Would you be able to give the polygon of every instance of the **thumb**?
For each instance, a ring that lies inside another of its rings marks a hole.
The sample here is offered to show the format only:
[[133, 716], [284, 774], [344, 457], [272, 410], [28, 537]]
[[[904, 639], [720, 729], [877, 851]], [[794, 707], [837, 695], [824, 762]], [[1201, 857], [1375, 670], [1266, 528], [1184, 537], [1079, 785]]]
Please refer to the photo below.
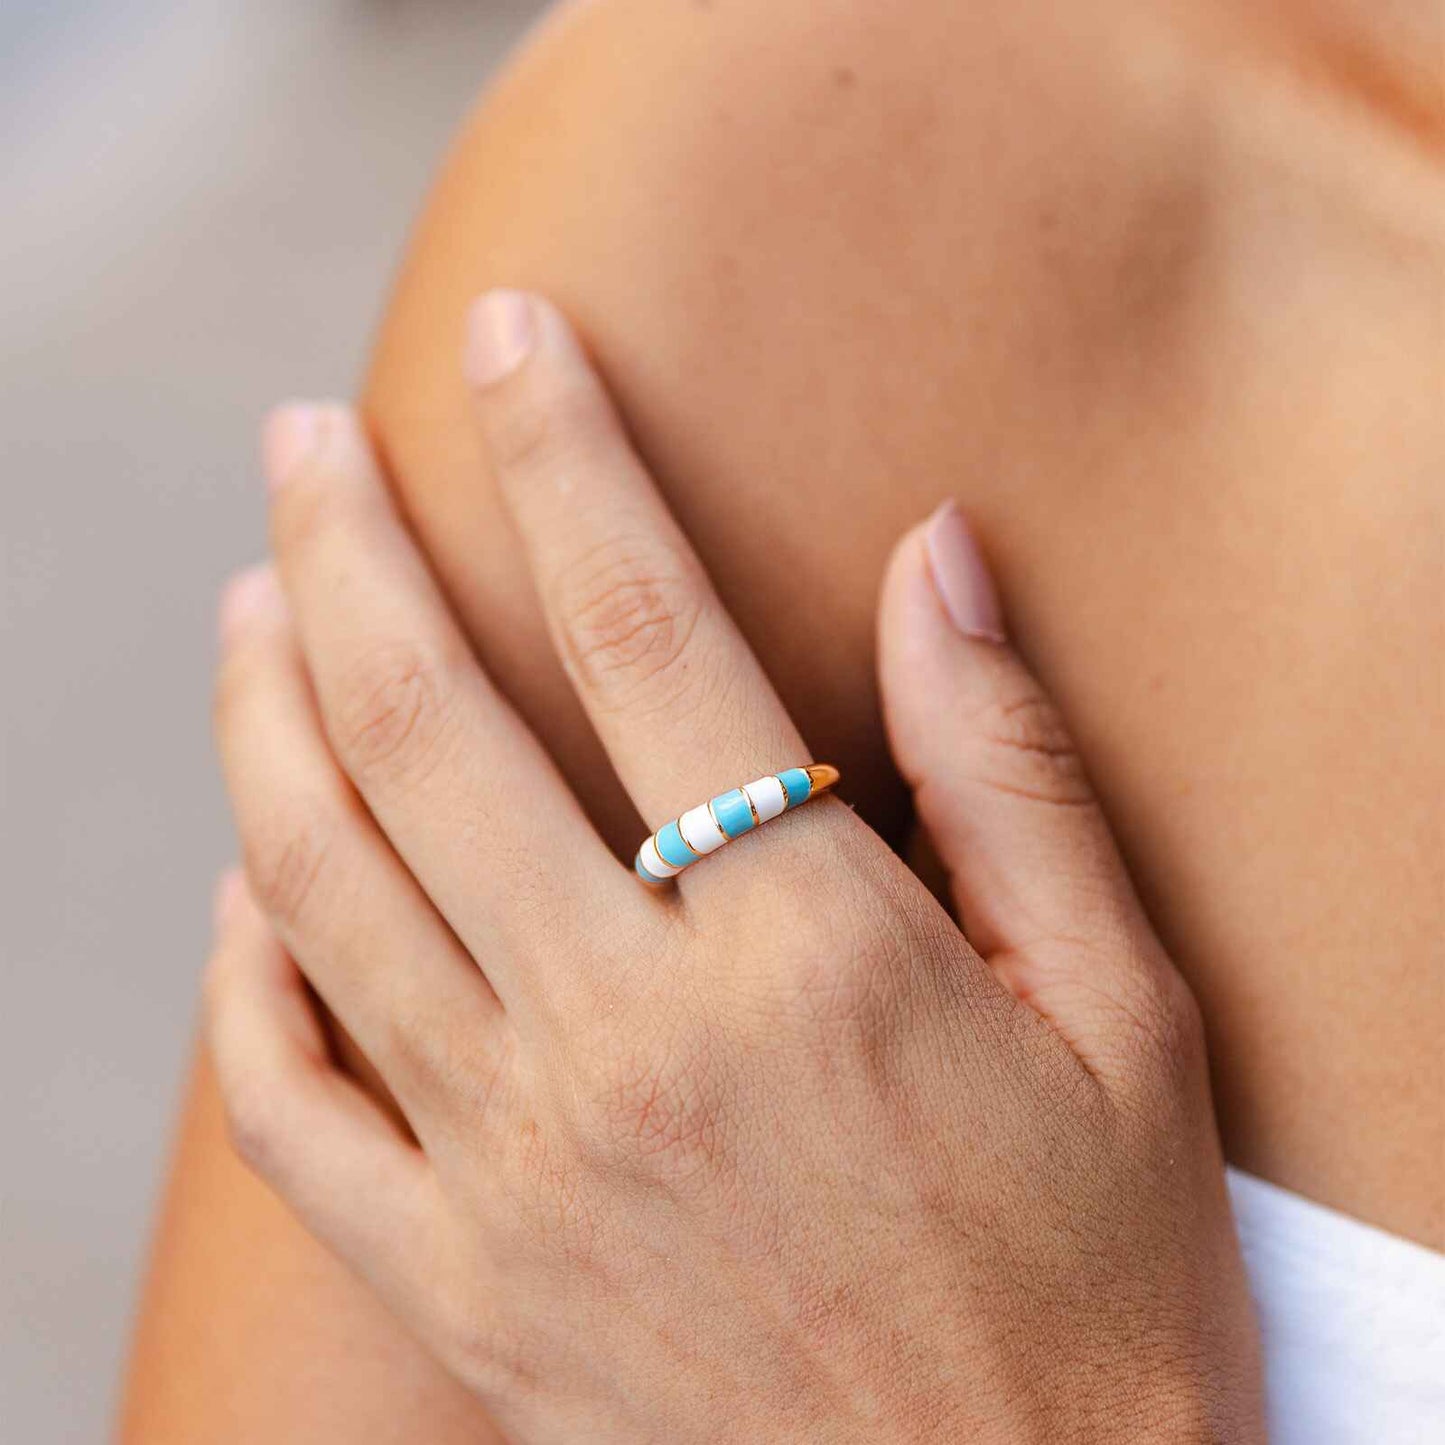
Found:
[[885, 579], [879, 625], [880, 680], [885, 714], [895, 759], [914, 792], [915, 809], [943, 864], [964, 933], [1009, 989], [1052, 1022], [1081, 1056], [1101, 1064], [1116, 1050], [1123, 1030], [1153, 1029], [1185, 990], [1145, 917], [1061, 715], [1008, 642], [994, 585], [962, 513], [949, 502], [899, 543]]

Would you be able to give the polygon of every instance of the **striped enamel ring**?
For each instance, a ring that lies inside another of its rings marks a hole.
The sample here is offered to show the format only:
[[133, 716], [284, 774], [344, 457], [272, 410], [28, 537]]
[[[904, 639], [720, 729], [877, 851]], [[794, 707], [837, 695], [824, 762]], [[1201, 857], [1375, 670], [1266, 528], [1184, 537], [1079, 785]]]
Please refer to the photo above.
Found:
[[838, 782], [839, 770], [825, 763], [786, 769], [716, 796], [663, 826], [642, 843], [635, 861], [635, 871], [646, 884], [661, 885], [672, 880], [689, 865], [728, 842], [800, 805]]

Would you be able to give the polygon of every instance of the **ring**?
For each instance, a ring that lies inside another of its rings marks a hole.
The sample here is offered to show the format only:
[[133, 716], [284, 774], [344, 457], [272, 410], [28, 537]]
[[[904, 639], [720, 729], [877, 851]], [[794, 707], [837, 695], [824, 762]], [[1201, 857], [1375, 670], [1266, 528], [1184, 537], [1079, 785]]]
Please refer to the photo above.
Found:
[[634, 871], [647, 885], [667, 884], [689, 865], [738, 837], [796, 807], [837, 783], [839, 770], [823, 763], [783, 770], [718, 795], [669, 822], [645, 840], [637, 852]]

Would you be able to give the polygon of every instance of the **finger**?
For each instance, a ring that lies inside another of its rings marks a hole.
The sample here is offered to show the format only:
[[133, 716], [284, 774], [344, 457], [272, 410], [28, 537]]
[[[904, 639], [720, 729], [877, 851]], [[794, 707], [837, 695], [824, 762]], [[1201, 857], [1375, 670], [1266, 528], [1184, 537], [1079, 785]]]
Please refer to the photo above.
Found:
[[345, 406], [287, 407], [270, 419], [266, 451], [272, 487], [272, 531], [278, 565], [331, 748], [399, 855], [507, 1000], [527, 984], [513, 968], [520, 952], [532, 953], [539, 919], [595, 917], [629, 885], [542, 748], [484, 676], [394, 508], [354, 415]]
[[538, 296], [496, 291], [478, 301], [469, 322], [468, 373], [475, 390], [475, 409], [502, 495], [518, 530], [557, 649], [616, 771], [651, 828], [719, 791], [807, 760], [801, 739], [766, 676], [712, 589], [695, 555], [630, 445], [602, 386], [560, 312]]
[[217, 891], [217, 942], [206, 974], [206, 1032], [234, 1146], [244, 1161], [284, 1199], [309, 1229], [386, 1293], [399, 1293], [412, 1257], [432, 1234], [431, 1171], [423, 1155], [366, 1095], [331, 1063], [324, 1034], [299, 972], [280, 946], [238, 872], [227, 876]]
[[326, 747], [278, 583], [270, 568], [260, 568], [233, 582], [223, 605], [223, 644], [216, 708], [218, 743], [252, 887], [285, 946], [384, 1080], [420, 1136], [461, 1076], [457, 1058], [486, 1058], [501, 1025], [501, 1009], [481, 973], [396, 856], [340, 772]]
[[879, 632], [880, 678], [888, 730], [897, 761], [914, 791], [916, 808], [945, 868], [965, 933], [1013, 992], [1051, 1019], [1081, 1052], [1098, 1052], [1113, 1021], [1152, 1010], [1181, 983], [1148, 924], [1061, 716], [1006, 639], [996, 592], [963, 516], [950, 504], [903, 540], [894, 554], [884, 585]]

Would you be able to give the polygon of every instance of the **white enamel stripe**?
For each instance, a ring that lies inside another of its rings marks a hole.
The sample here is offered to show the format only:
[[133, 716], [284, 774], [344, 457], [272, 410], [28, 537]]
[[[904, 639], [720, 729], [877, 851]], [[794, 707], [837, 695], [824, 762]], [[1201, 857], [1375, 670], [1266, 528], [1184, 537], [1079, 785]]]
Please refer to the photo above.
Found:
[[723, 845], [728, 840], [716, 823], [707, 805], [703, 804], [688, 811], [677, 820], [680, 833], [687, 844], [700, 856], [710, 853]]
[[640, 857], [643, 867], [655, 877], [662, 879], [671, 879], [683, 870], [663, 860], [656, 846], [655, 835], [650, 835], [640, 848]]
[[782, 814], [787, 807], [787, 794], [782, 784], [776, 776], [770, 775], [745, 785], [744, 790], [751, 802], [760, 823], [765, 823]]

